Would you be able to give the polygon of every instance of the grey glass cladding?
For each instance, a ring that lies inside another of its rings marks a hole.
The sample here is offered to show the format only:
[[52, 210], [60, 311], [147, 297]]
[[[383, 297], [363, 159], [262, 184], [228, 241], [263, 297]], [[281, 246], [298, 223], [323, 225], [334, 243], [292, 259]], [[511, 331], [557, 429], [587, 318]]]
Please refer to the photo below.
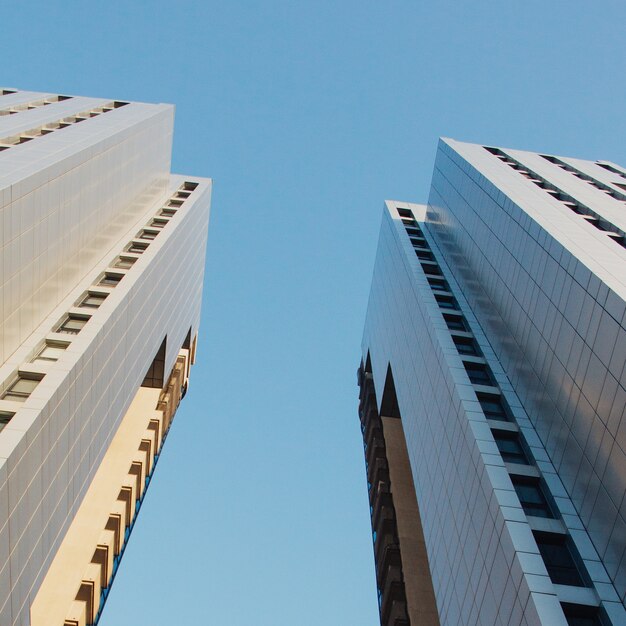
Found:
[[428, 206], [387, 201], [382, 224], [364, 334], [361, 372], [369, 371], [379, 398], [392, 371], [421, 519], [440, 624], [625, 624], [626, 574], [626, 327], [626, 250], [621, 236], [626, 229], [626, 202], [622, 192], [626, 171], [617, 165], [441, 140], [438, 148]]

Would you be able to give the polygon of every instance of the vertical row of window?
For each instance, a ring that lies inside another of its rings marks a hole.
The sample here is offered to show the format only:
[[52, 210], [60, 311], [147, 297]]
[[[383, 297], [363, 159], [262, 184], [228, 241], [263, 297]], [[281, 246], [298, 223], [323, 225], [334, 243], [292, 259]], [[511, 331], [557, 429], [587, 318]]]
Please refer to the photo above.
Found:
[[377, 409], [377, 402], [372, 375], [361, 366], [359, 370], [359, 381], [360, 391], [359, 414], [363, 436], [373, 541], [376, 570], [376, 577], [381, 626], [408, 626], [409, 621], [396, 514], [391, 486], [391, 482], [382, 422]]
[[[524, 512], [530, 518], [545, 518], [556, 519], [560, 517], [559, 511], [535, 463], [529, 448], [511, 412], [463, 314], [438, 264], [422, 231], [410, 210], [398, 208], [399, 214], [446, 323], [482, 410], [487, 420], [499, 452], [505, 464]], [[592, 585], [580, 557], [570, 537], [564, 532], [548, 532], [532, 531], [551, 580], [556, 584], [584, 587]], [[609, 623], [605, 615], [596, 608], [577, 604], [562, 605], [569, 624], [574, 625], [605, 626]]]
[[[543, 158], [551, 163], [575, 176], [581, 180], [602, 191], [613, 198], [622, 202], [626, 202], [626, 195], [613, 189], [609, 185], [597, 180], [591, 176], [564, 162], [556, 157], [547, 155], [539, 155]], [[626, 189], [626, 185], [618, 182], [613, 182], [614, 185]]]
[[100, 115], [129, 104], [128, 102], [113, 101], [113, 102], [73, 115], [61, 119], [57, 121], [48, 123], [12, 136], [5, 137], [0, 139], [0, 151], [28, 142], [38, 137], [46, 135], [58, 130]]
[[[609, 238], [617, 243], [622, 247], [626, 248], [626, 234], [616, 226], [593, 211], [587, 206], [582, 204], [576, 199], [560, 190], [543, 178], [497, 148], [485, 147], [485, 149], [540, 188], [544, 189], [547, 193], [560, 202], [567, 208], [577, 214], [588, 223], [606, 234]], [[620, 195], [618, 192], [613, 191], [613, 194]]]
[[[157, 214], [136, 236], [113, 261], [111, 265], [98, 277], [94, 283], [79, 299], [74, 305], [77, 310], [66, 313], [61, 320], [51, 331], [58, 336], [47, 339], [31, 360], [34, 364], [58, 361], [71, 342], [63, 340], [60, 335], [78, 335], [92, 317], [94, 309], [98, 309], [124, 277], [126, 270], [129, 270], [148, 247], [150, 243], [168, 223], [185, 201], [197, 187], [198, 183], [184, 182], [159, 210]], [[7, 386], [0, 399], [16, 402], [23, 402], [30, 396], [44, 376], [41, 372], [30, 371], [26, 368], [20, 368], [19, 372]], [[13, 418], [14, 412], [0, 411], [0, 430]]]
[[16, 114], [20, 112], [37, 108], [59, 102], [71, 99], [71, 96], [57, 95], [46, 98], [26, 103], [16, 104], [10, 107], [4, 109], [0, 109], [0, 116], [4, 116]]

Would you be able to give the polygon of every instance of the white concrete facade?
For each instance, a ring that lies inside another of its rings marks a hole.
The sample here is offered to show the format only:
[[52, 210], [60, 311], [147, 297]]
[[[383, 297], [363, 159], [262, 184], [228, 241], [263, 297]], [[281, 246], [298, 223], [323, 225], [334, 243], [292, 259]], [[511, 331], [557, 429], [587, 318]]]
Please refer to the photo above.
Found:
[[[166, 337], [165, 378], [170, 371], [189, 332], [193, 339], [198, 332], [211, 188], [211, 180], [170, 175], [173, 107], [78, 97], [54, 101], [55, 94], [18, 92], [0, 96], [0, 206], [2, 233], [0, 288], [3, 316], [0, 362], [0, 409], [8, 422], [0, 433], [0, 624], [29, 624], [29, 606], [119, 424], [162, 343]], [[17, 376], [41, 380], [22, 402], [10, 393]], [[33, 360], [45, 345], [65, 348], [55, 361]], [[83, 327], [75, 335], [59, 329], [70, 313]], [[85, 306], [85, 297], [91, 293], [97, 305]], [[99, 284], [105, 272], [113, 277], [107, 284]], [[23, 103], [35, 103], [35, 108], [22, 108]], [[17, 113], [2, 113], [14, 107]]]
[[[428, 207], [388, 201], [384, 214], [363, 341], [363, 364], [369, 355], [377, 398], [380, 403], [389, 365], [392, 371], [414, 479], [441, 624], [566, 625], [577, 616], [599, 620], [593, 624], [626, 624], [625, 532], [622, 528], [626, 474], [623, 442], [626, 363], [624, 218], [626, 171], [618, 166], [497, 149], [442, 140], [438, 150]], [[555, 537], [569, 548], [583, 582], [558, 585], [538, 543]], [[521, 502], [515, 485], [526, 482], [540, 485], [552, 509], [552, 516], [531, 515]], [[508, 462], [497, 440], [505, 435], [517, 438], [528, 461]], [[481, 398], [503, 398], [508, 420], [488, 419]], [[469, 371], [474, 365], [487, 368], [491, 381], [484, 386], [470, 380]], [[464, 319], [466, 330], [452, 330], [444, 316]], [[410, 240], [410, 214], [422, 234]], [[460, 341], [474, 344], [474, 356], [461, 352]], [[429, 254], [442, 274], [427, 272]]]

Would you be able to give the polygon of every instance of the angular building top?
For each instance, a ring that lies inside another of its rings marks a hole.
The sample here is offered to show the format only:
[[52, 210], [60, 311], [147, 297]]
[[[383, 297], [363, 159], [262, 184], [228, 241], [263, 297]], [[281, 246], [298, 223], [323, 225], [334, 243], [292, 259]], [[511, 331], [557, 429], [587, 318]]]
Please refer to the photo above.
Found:
[[94, 624], [98, 619], [176, 408], [187, 388], [190, 368], [195, 356], [200, 311], [211, 188], [211, 180], [170, 174], [173, 121], [173, 106], [0, 89], [0, 223], [2, 227], [0, 379], [0, 497], [5, 504], [0, 520], [0, 548], [6, 556], [0, 565], [0, 624]]
[[[388, 201], [384, 213], [366, 321], [359, 378], [361, 390], [359, 412], [364, 437], [382, 624], [434, 624], [433, 603], [440, 624], [626, 624], [626, 521], [623, 504], [626, 493], [626, 414], [625, 238], [626, 170], [610, 162], [593, 162], [442, 140], [439, 144], [428, 206]], [[414, 502], [406, 492], [409, 482], [413, 486]]]

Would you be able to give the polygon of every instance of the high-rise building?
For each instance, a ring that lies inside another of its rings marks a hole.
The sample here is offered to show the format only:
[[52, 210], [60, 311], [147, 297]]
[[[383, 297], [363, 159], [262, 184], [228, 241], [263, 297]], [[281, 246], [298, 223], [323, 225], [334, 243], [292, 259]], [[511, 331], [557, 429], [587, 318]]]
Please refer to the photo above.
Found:
[[170, 174], [174, 107], [127, 102], [0, 89], [0, 192], [2, 333], [0, 343], [0, 624], [78, 626], [97, 622], [180, 399], [184, 396], [195, 355], [200, 311], [211, 186], [211, 180]]
[[387, 201], [383, 217], [363, 339], [359, 412], [364, 440], [381, 622], [385, 626], [431, 625], [582, 626], [626, 624], [626, 303], [626, 170], [618, 165], [440, 140], [427, 206]]

